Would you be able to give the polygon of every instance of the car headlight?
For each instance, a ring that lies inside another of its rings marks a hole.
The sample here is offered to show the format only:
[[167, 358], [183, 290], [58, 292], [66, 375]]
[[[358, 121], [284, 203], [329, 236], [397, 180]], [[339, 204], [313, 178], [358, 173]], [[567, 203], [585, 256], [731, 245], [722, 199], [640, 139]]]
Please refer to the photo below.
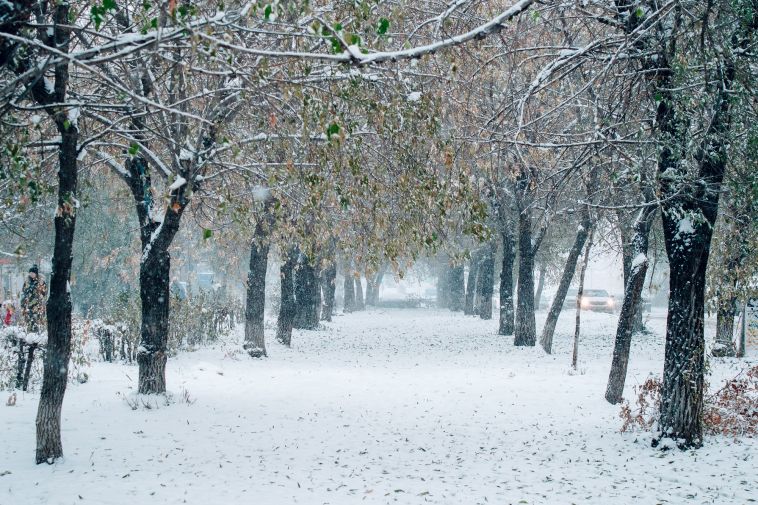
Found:
[[612, 308], [614, 305], [614, 300], [612, 299], [608, 299], [607, 302], [607, 306], [608, 306]]
[[588, 308], [590, 305], [589, 301], [583, 298], [582, 298], [580, 302], [580, 306], [583, 308]]

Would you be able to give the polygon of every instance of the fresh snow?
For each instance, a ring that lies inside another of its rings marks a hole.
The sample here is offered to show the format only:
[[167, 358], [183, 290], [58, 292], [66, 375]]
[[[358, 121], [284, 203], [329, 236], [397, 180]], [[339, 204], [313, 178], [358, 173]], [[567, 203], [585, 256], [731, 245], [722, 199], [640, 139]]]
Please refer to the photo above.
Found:
[[637, 268], [647, 262], [647, 258], [645, 254], [643, 253], [638, 253], [633, 259], [631, 265], [631, 269], [633, 270]]
[[694, 234], [695, 230], [692, 221], [690, 217], [683, 217], [678, 223], [678, 234]]
[[184, 185], [186, 184], [187, 180], [181, 176], [177, 175], [175, 180], [174, 181], [169, 187], [169, 191], [174, 191], [180, 188]]
[[[514, 348], [511, 337], [495, 335], [496, 323], [440, 310], [374, 310], [337, 317], [318, 331], [294, 331], [292, 350], [269, 340], [269, 358], [253, 361], [240, 352], [242, 327], [225, 342], [168, 359], [168, 384], [174, 395], [172, 405], [136, 396], [137, 366], [97, 363], [88, 371], [90, 382], [68, 386], [63, 411], [64, 460], [50, 466], [34, 464], [34, 423], [39, 395], [19, 393], [16, 407], [0, 406], [0, 503], [39, 504], [323, 504], [391, 503], [412, 504], [609, 504], [743, 504], [755, 498], [757, 443], [710, 436], [700, 451], [652, 450], [648, 433], [620, 434], [619, 407], [607, 404], [603, 397], [611, 359], [616, 317], [608, 314], [583, 313], [578, 374], [569, 373], [573, 311], [562, 313], [551, 356], [537, 348]], [[651, 373], [660, 374], [663, 360], [665, 312], [653, 312], [648, 324], [653, 332], [633, 339], [626, 396]], [[710, 359], [711, 383], [735, 375], [746, 360]], [[539, 311], [538, 327], [545, 316]]]

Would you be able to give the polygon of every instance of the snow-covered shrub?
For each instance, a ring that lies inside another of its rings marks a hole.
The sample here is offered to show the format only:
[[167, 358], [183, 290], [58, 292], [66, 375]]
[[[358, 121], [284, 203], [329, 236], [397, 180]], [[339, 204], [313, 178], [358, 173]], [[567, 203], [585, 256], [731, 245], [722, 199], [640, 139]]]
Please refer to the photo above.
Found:
[[[9, 390], [17, 388], [19, 384], [19, 374], [23, 377], [29, 365], [29, 372], [27, 391], [33, 391], [38, 390], [42, 383], [43, 365], [47, 341], [47, 332], [34, 333], [25, 331], [21, 326], [10, 326], [0, 330], [0, 389]], [[81, 321], [74, 318], [72, 322], [72, 351], [69, 366], [69, 380], [73, 382], [86, 382], [88, 378], [87, 370], [90, 364], [89, 354], [86, 348], [89, 339]], [[29, 350], [34, 345], [33, 360], [28, 366]], [[23, 350], [23, 359], [20, 360], [19, 350]]]
[[227, 335], [234, 326], [239, 314], [239, 302], [213, 292], [200, 291], [199, 293], [185, 299], [173, 296], [171, 300], [169, 330], [169, 351], [173, 353], [180, 349], [188, 348], [217, 341], [219, 337]]
[[[10, 390], [20, 387], [20, 383], [25, 375], [30, 346], [34, 345], [33, 360], [29, 368], [29, 374], [27, 390], [34, 391], [41, 382], [42, 376], [42, 367], [44, 352], [44, 347], [47, 342], [46, 333], [33, 333], [25, 331], [23, 327], [17, 326], [8, 326], [0, 330], [0, 390]], [[24, 353], [20, 356], [19, 351]]]
[[[706, 396], [704, 400], [703, 425], [706, 434], [718, 434], [736, 437], [752, 437], [758, 434], [758, 365], [742, 371], [736, 376], [726, 382], [723, 387], [711, 395]], [[641, 430], [650, 431], [654, 429], [660, 412], [662, 381], [657, 377], [650, 377], [640, 386], [635, 388], [636, 397], [634, 409], [626, 400], [621, 407], [620, 416], [623, 421], [622, 432]]]
[[758, 432], [758, 365], [741, 372], [735, 377], [726, 382], [724, 386], [714, 394], [706, 398], [704, 410], [704, 423], [708, 432], [713, 434], [717, 433], [735, 437], [744, 436], [755, 436]]

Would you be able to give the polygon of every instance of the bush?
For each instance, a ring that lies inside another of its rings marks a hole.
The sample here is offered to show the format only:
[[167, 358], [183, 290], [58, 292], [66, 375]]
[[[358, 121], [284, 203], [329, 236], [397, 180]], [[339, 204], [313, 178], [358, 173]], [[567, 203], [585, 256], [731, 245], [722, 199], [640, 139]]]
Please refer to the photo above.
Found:
[[[29, 349], [34, 344], [33, 360], [29, 368], [27, 391], [36, 391], [42, 382], [43, 364], [47, 341], [47, 332], [35, 333], [28, 333], [23, 328], [16, 326], [10, 326], [0, 330], [0, 390], [12, 390], [18, 388], [19, 367], [22, 367], [22, 377], [26, 370]], [[72, 350], [68, 376], [70, 382], [86, 382], [88, 378], [86, 371], [90, 364], [90, 359], [86, 349], [89, 338], [87, 329], [79, 319], [72, 322]], [[19, 356], [19, 349], [23, 350], [23, 357]]]
[[[738, 375], [727, 381], [721, 389], [704, 399], [704, 408], [703, 421], [705, 433], [711, 435], [719, 434], [735, 437], [752, 437], [758, 434], [758, 365], [741, 371]], [[635, 388], [636, 397], [634, 410], [627, 400], [622, 404], [620, 415], [623, 421], [621, 432], [638, 431], [652, 431], [657, 423], [660, 411], [662, 382], [660, 378], [650, 377], [640, 386]]]

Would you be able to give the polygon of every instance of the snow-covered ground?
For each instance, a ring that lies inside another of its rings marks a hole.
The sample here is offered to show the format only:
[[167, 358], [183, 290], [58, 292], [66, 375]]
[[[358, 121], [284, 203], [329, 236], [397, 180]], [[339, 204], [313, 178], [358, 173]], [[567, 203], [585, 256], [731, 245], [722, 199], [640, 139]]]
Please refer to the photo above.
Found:
[[[688, 503], [741, 504], [758, 499], [758, 447], [755, 441], [708, 438], [704, 448], [690, 452], [652, 450], [648, 434], [620, 434], [619, 409], [603, 401], [616, 318], [605, 314], [584, 313], [585, 328], [580, 349], [580, 374], [569, 374], [573, 312], [565, 311], [559, 323], [553, 355], [547, 356], [538, 348], [514, 348], [512, 339], [495, 335], [497, 323], [441, 311], [421, 310], [377, 310], [337, 317], [321, 331], [295, 331], [292, 350], [270, 342], [268, 360], [250, 360], [241, 355], [232, 341], [169, 360], [168, 385], [179, 401], [156, 409], [131, 409], [126, 400], [135, 387], [136, 367], [99, 363], [92, 367], [88, 384], [69, 386], [63, 412], [64, 460], [54, 465], [34, 465], [34, 424], [38, 395], [20, 396], [15, 407], [0, 406], [0, 504], [270, 504], [441, 503], [445, 504], [570, 503]], [[664, 315], [655, 312], [650, 322], [654, 334], [634, 339], [627, 390], [662, 368]], [[711, 383], [736, 374], [745, 361], [711, 359]], [[185, 391], [194, 402], [181, 401]]]

